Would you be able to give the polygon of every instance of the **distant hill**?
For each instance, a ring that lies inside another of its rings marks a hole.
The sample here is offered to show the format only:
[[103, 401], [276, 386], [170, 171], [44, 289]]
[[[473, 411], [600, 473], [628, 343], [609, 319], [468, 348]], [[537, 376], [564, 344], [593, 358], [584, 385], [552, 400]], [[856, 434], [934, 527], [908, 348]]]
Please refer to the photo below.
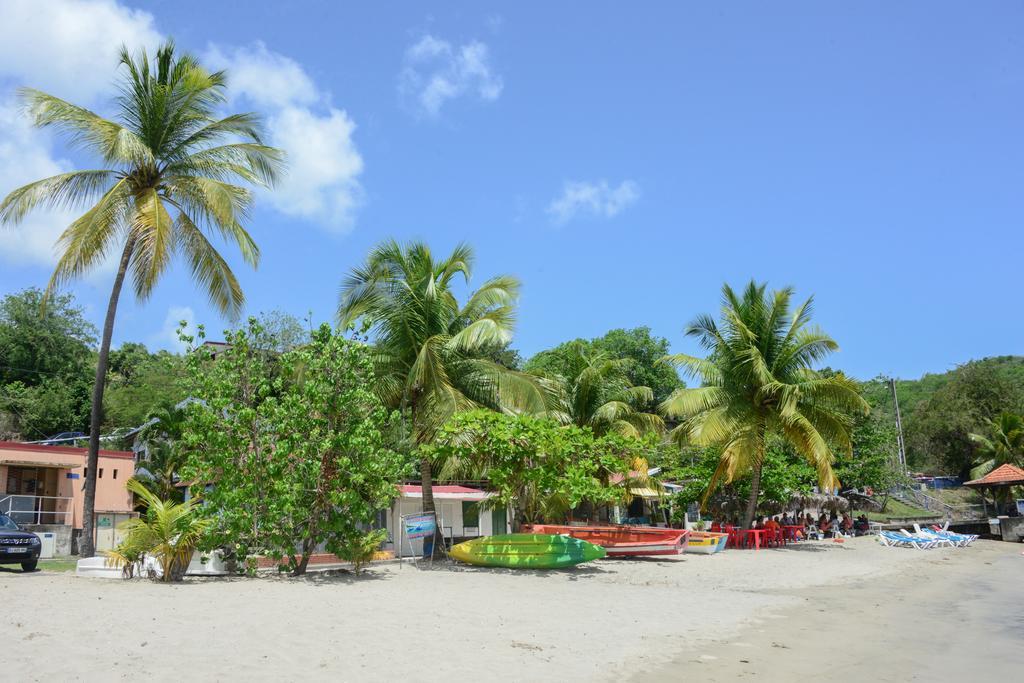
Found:
[[[1024, 412], [1024, 356], [998, 356], [968, 362], [944, 373], [929, 373], [916, 380], [898, 379], [896, 384], [907, 447], [907, 456], [911, 466], [937, 473], [950, 473], [965, 476], [976, 461], [974, 444], [969, 437], [970, 433], [987, 433], [988, 421], [1003, 411]], [[894, 424], [894, 414], [890, 389], [886, 380], [880, 377], [862, 384], [863, 394], [872, 405], [878, 418], [889, 424]]]
[[[940, 374], [929, 373], [916, 380], [897, 379], [897, 394], [900, 404], [901, 411], [905, 416], [909, 414], [921, 403], [927, 400], [940, 388], [951, 381], [958, 371], [958, 367]], [[1024, 356], [1016, 356], [1009, 355], [986, 358], [969, 362], [981, 366], [987, 366], [1015, 384], [1024, 384]], [[868, 392], [869, 398], [877, 391], [873, 388]]]

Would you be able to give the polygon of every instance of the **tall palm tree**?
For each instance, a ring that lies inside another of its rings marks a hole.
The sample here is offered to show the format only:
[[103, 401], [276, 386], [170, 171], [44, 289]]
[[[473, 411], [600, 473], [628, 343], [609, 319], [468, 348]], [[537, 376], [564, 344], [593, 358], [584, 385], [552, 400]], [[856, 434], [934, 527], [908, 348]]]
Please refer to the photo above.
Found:
[[215, 234], [238, 246], [245, 261], [256, 267], [259, 249], [241, 224], [252, 202], [251, 191], [237, 184], [272, 185], [282, 164], [282, 153], [261, 143], [258, 115], [247, 113], [218, 118], [217, 110], [225, 101], [226, 73], [206, 71], [192, 55], [176, 55], [172, 42], [159, 47], [152, 65], [144, 50], [134, 57], [122, 48], [119, 66], [123, 67], [115, 119], [106, 119], [86, 109], [37, 90], [24, 89], [21, 94], [36, 127], [53, 127], [66, 134], [71, 142], [101, 157], [102, 168], [69, 172], [34, 182], [11, 192], [0, 205], [0, 222], [16, 223], [37, 206], [87, 208], [63, 233], [57, 243], [61, 253], [46, 294], [97, 267], [112, 250], [119, 250], [120, 257], [107, 308], [92, 397], [89, 446], [84, 504], [82, 556], [94, 555], [93, 515], [104, 384], [108, 367], [110, 342], [122, 284], [130, 269], [137, 299], [146, 300], [178, 251], [185, 257], [195, 281], [206, 291], [213, 305], [226, 314], [237, 315], [245, 300], [235, 275], [207, 236]]
[[[537, 377], [511, 370], [485, 357], [488, 351], [511, 341], [520, 283], [516, 278], [502, 274], [485, 282], [461, 307], [452, 288], [460, 280], [468, 284], [474, 259], [471, 247], [459, 244], [449, 256], [437, 260], [425, 244], [386, 241], [372, 250], [363, 266], [352, 269], [342, 284], [338, 313], [339, 322], [344, 326], [361, 319], [369, 325], [374, 338], [378, 391], [388, 407], [408, 411], [412, 425], [412, 436], [415, 446], [431, 443], [441, 425], [457, 412], [483, 407], [507, 411], [541, 412], [547, 408], [545, 391]], [[423, 511], [434, 511], [431, 461], [425, 457], [420, 459]]]
[[557, 404], [545, 414], [561, 423], [589, 427], [598, 437], [612, 431], [631, 437], [664, 430], [664, 422], [659, 415], [643, 412], [642, 407], [653, 402], [653, 392], [649, 387], [633, 385], [628, 378], [629, 359], [616, 359], [603, 352], [589, 352], [580, 344], [572, 344], [568, 350], [567, 375], [545, 376], [554, 387]]
[[972, 479], [980, 478], [994, 469], [1004, 464], [1024, 465], [1024, 417], [1016, 414], [1004, 412], [995, 419], [988, 421], [990, 436], [972, 433], [968, 436], [978, 447], [979, 459], [970, 473]]
[[811, 298], [791, 312], [792, 288], [766, 293], [766, 287], [751, 281], [740, 296], [725, 284], [720, 323], [706, 315], [699, 316], [686, 329], [708, 352], [706, 359], [684, 354], [666, 356], [664, 360], [684, 369], [702, 382], [700, 387], [678, 390], [661, 404], [664, 414], [681, 422], [671, 433], [677, 441], [702, 446], [719, 446], [722, 450], [720, 462], [710, 481], [705, 498], [721, 483], [751, 471], [752, 483], [744, 524], [748, 528], [756, 511], [767, 439], [774, 434], [783, 437], [816, 468], [821, 487], [834, 490], [840, 484], [832, 470], [833, 448], [851, 453], [851, 414], [869, 411], [855, 383], [841, 374], [825, 376], [813, 369], [813, 365], [838, 348], [835, 341], [818, 329], [809, 327], [812, 309]]

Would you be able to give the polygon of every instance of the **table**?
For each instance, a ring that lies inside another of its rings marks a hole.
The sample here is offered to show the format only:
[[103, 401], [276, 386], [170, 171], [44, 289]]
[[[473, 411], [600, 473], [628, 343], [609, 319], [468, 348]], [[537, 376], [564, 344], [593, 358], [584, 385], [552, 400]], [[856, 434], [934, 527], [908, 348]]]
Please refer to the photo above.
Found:
[[787, 539], [795, 541], [799, 538], [798, 537], [797, 532], [803, 530], [803, 525], [783, 525], [784, 534]]
[[764, 529], [748, 529], [742, 532], [747, 538], [747, 545], [752, 537], [753, 538], [755, 551], [759, 549], [761, 544], [761, 538], [765, 531]]

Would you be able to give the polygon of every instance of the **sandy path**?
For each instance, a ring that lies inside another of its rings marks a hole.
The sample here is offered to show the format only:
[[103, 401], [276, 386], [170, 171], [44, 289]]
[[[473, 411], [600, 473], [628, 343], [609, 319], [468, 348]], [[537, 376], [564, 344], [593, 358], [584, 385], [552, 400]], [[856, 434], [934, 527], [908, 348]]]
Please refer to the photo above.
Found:
[[[1019, 572], [1024, 565], [1017, 545], [981, 542], [968, 550], [903, 551], [883, 548], [866, 538], [840, 545], [815, 543], [782, 550], [731, 551], [715, 556], [685, 556], [663, 560], [605, 561], [560, 572], [520, 572], [466, 568], [420, 569], [392, 565], [376, 567], [367, 578], [331, 577], [203, 580], [170, 587], [142, 581], [121, 583], [53, 574], [0, 572], [0, 632], [5, 640], [4, 679], [11, 680], [284, 680], [388, 680], [404, 677], [421, 681], [475, 678], [540, 681], [608, 680], [634, 677], [664, 679], [695, 665], [693, 651], [725, 646], [741, 627], [798, 608], [821, 586], [837, 595], [854, 594], [842, 588], [873, 577], [880, 588], [904, 575], [951, 591], [965, 577], [984, 575], [1000, 557]], [[786, 632], [808, 624], [818, 638], [822, 625], [811, 626], [818, 608], [804, 606], [804, 612], [789, 613]], [[836, 619], [848, 610], [838, 605]], [[862, 595], [851, 604], [866, 604]], [[744, 673], [726, 669], [724, 676]]]
[[636, 680], [653, 681], [701, 680], [710, 682], [743, 680], [756, 677], [759, 682], [810, 680], [899, 682], [922, 681], [1020, 680], [1024, 673], [1024, 560], [1019, 545], [985, 542], [976, 551], [930, 556], [882, 579], [791, 592], [794, 604], [778, 609], [765, 609], [738, 631], [701, 650], [689, 649], [670, 663], [636, 675]]

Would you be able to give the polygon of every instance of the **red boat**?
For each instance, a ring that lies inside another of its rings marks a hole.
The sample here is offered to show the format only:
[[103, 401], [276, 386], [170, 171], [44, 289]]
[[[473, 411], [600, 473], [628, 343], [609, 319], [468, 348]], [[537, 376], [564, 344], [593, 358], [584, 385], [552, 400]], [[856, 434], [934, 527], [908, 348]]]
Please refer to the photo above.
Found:
[[563, 534], [604, 547], [608, 556], [628, 556], [673, 555], [681, 554], [687, 547], [689, 530], [654, 527], [624, 526], [577, 526], [541, 524], [539, 525], [527, 525], [523, 530], [531, 533], [554, 534]]

